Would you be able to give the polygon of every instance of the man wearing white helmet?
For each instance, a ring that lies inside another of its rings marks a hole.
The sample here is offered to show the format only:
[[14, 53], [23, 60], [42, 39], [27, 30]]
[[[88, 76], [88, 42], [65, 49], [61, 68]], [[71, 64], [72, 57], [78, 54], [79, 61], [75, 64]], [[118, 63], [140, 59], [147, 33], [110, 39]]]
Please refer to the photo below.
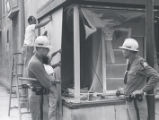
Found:
[[148, 114], [147, 104], [144, 92], [145, 93], [150, 90], [154, 88], [159, 80], [159, 75], [156, 70], [149, 66], [145, 60], [137, 54], [138, 52], [139, 47], [138, 43], [135, 39], [131, 38], [126, 38], [122, 46], [118, 47], [123, 50], [122, 51], [125, 58], [126, 59], [128, 60], [127, 70], [125, 74], [124, 80], [125, 88], [123, 89], [121, 89], [117, 92], [124, 94], [126, 97], [127, 104], [128, 110], [128, 114], [129, 120], [147, 120]]
[[[50, 22], [51, 20], [52, 22], [52, 16], [49, 16], [47, 20], [43, 22], [37, 24], [37, 21], [35, 17], [33, 16], [29, 16], [28, 21], [28, 25], [25, 30], [25, 36], [24, 43], [22, 47], [22, 51], [24, 56], [24, 65], [23, 76], [25, 76], [26, 77], [28, 73], [27, 74], [27, 69], [28, 63], [34, 52], [34, 42], [37, 36], [35, 30], [44, 26]], [[46, 32], [45, 33], [46, 35]]]
[[[28, 68], [28, 77], [37, 79], [37, 82], [33, 83], [32, 84], [33, 88], [31, 93], [30, 102], [30, 110], [32, 114], [32, 119], [35, 120], [42, 120], [43, 118], [41, 115], [43, 114], [41, 110], [40, 106], [41, 106], [42, 97], [40, 97], [44, 94], [48, 95], [49, 91], [50, 92], [55, 95], [54, 99], [55, 105], [57, 102], [57, 97], [56, 84], [57, 82], [54, 77], [51, 76], [46, 73], [44, 66], [44, 61], [46, 58], [50, 49], [49, 41], [47, 37], [45, 36], [39, 36], [35, 41], [35, 53], [32, 57], [29, 63]], [[53, 118], [52, 119], [52, 120], [56, 120], [56, 106], [54, 106], [55, 109], [51, 111], [51, 113], [49, 111], [49, 118]], [[51, 117], [50, 116], [51, 114]]]

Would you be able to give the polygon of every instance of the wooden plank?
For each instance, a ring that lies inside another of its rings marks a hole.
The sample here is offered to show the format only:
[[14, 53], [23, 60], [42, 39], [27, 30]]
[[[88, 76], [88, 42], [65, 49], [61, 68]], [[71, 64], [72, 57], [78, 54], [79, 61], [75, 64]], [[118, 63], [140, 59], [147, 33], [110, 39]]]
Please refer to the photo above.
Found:
[[[144, 1], [146, 2], [146, 12], [145, 23], [146, 27], [145, 31], [146, 45], [146, 59], [150, 66], [154, 67], [155, 61], [154, 63], [155, 47], [154, 32], [154, 14], [153, 10], [154, 6], [154, 0], [148, 0]], [[148, 116], [149, 116], [148, 120], [155, 120], [155, 100], [154, 96], [149, 96], [147, 97], [148, 111]], [[153, 90], [151, 90], [147, 93], [152, 94], [153, 94]]]
[[73, 15], [74, 25], [74, 88], [75, 90], [74, 95], [78, 103], [80, 100], [80, 33], [79, 29], [80, 29], [79, 23], [80, 25], [79, 20], [79, 13], [78, 6], [74, 6], [74, 15], [73, 13], [74, 17]]
[[106, 92], [107, 88], [107, 84], [106, 79], [107, 81], [106, 76], [107, 78], [106, 73], [106, 55], [105, 42], [105, 36], [104, 38], [105, 34], [104, 36], [104, 31], [102, 31], [102, 67], [103, 65], [102, 69], [102, 73], [103, 85], [103, 92]]
[[104, 106], [99, 106], [87, 107], [74, 109], [70, 109], [65, 106], [63, 106], [64, 114], [63, 118], [65, 118], [65, 120], [99, 120], [97, 119], [102, 120], [127, 120], [127, 115], [126, 106], [124, 105], [102, 105]]
[[[84, 0], [82, 1], [95, 2], [103, 2], [107, 3], [105, 2], [112, 3], [124, 4], [128, 4], [141, 5], [145, 5], [145, 0]], [[159, 1], [157, 0], [155, 0], [155, 5], [159, 6]]]

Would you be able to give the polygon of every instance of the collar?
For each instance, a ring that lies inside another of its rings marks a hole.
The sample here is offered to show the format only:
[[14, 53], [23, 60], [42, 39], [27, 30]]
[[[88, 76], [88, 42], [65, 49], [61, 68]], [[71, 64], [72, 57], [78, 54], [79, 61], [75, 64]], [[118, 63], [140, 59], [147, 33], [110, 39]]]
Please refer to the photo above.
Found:
[[133, 57], [132, 55], [130, 59], [129, 57], [129, 64], [132, 64], [135, 60], [139, 58], [139, 56], [137, 55], [133, 55]]

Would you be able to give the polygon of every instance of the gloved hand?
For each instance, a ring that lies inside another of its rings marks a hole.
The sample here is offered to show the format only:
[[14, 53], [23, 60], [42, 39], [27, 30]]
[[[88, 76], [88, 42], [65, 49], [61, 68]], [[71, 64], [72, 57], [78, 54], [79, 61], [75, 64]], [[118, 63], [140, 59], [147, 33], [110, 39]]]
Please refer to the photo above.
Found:
[[138, 90], [134, 91], [131, 95], [132, 97], [137, 99], [138, 101], [142, 101], [143, 100], [143, 96], [144, 94], [143, 90]]
[[125, 91], [124, 93], [124, 88], [120, 88], [116, 90], [116, 96], [124, 95]]

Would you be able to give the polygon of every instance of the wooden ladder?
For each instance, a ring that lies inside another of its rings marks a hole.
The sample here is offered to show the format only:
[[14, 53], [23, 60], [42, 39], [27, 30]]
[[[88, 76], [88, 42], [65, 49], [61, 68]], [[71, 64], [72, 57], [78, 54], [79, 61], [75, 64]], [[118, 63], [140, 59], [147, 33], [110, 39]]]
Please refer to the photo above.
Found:
[[[19, 116], [19, 120], [22, 120], [22, 114], [25, 114], [30, 113], [29, 110], [29, 103], [28, 88], [29, 88], [27, 84], [23, 84], [22, 81], [19, 80], [19, 77], [22, 77], [22, 70], [21, 73], [18, 73], [18, 69], [20, 72], [20, 68], [23, 68], [24, 63], [18, 63], [18, 62], [20, 58], [21, 56], [22, 58], [22, 53], [18, 52], [20, 53], [14, 53], [12, 59], [11, 73], [10, 78], [10, 88], [9, 103], [8, 116], [10, 116], [12, 108], [13, 109], [18, 109]], [[25, 108], [23, 109], [27, 108], [27, 111], [23, 112], [25, 111], [22, 112], [22, 108]], [[15, 103], [17, 104], [13, 106], [13, 101], [17, 102]], [[23, 104], [23, 107], [22, 106]]]

